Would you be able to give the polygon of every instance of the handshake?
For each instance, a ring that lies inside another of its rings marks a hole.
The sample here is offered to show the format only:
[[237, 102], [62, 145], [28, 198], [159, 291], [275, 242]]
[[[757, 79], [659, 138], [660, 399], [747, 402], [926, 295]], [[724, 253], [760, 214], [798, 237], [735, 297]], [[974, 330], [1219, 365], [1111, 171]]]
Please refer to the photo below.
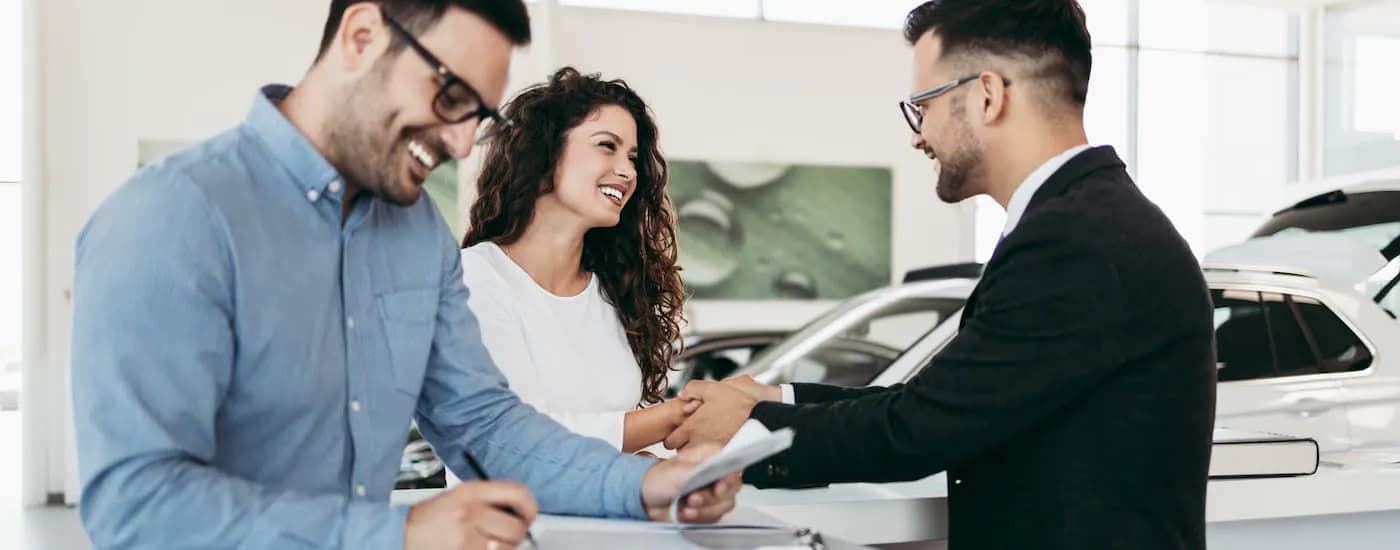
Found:
[[746, 374], [719, 382], [709, 381], [692, 381], [687, 384], [676, 399], [663, 405], [676, 408], [677, 413], [673, 418], [674, 427], [663, 443], [667, 449], [682, 449], [690, 445], [726, 444], [748, 418], [753, 407], [760, 401], [782, 401], [781, 387], [762, 384]]
[[[668, 521], [669, 505], [695, 467], [729, 441], [748, 418], [751, 410], [759, 400], [782, 400], [781, 388], [759, 383], [747, 375], [719, 382], [691, 381], [677, 398], [657, 406], [670, 408], [668, 415], [671, 431], [664, 441], [665, 448], [680, 450], [674, 459], [660, 461], [647, 472], [642, 483], [642, 503], [648, 517], [657, 521]], [[481, 548], [492, 550], [514, 548], [526, 539], [527, 530], [538, 512], [538, 504], [522, 484], [503, 481], [473, 481], [464, 483], [410, 508], [405, 528], [405, 548]], [[715, 521], [733, 509], [735, 497], [742, 484], [740, 472], [734, 472], [707, 489], [688, 495], [680, 507], [678, 520], [689, 523], [706, 523]]]

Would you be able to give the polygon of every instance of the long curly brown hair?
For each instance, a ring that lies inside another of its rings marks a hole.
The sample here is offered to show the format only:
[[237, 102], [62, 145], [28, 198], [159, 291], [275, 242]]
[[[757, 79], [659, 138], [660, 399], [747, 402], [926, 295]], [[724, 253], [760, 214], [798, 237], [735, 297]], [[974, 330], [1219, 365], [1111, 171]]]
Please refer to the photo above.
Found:
[[511, 125], [494, 127], [478, 180], [478, 197], [470, 212], [471, 225], [462, 242], [464, 248], [487, 241], [506, 246], [518, 240], [532, 221], [537, 198], [554, 191], [555, 172], [569, 132], [602, 107], [615, 104], [631, 113], [637, 127], [636, 187], [616, 226], [589, 230], [584, 238], [581, 268], [596, 274], [606, 299], [614, 306], [642, 375], [642, 403], [661, 402], [683, 319], [684, 289], [677, 264], [676, 218], [666, 191], [667, 165], [658, 144], [658, 131], [649, 110], [641, 98], [622, 80], [602, 80], [598, 74], [584, 75], [569, 66], [556, 71], [548, 81], [526, 89], [507, 103], [502, 113]]

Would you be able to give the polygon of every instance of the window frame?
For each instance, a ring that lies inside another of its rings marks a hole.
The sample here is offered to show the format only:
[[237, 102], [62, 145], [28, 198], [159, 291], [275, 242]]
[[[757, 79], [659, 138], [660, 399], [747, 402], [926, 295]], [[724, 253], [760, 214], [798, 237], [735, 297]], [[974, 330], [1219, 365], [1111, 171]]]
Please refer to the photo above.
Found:
[[[1224, 283], [1209, 285], [1209, 291], [1234, 291], [1256, 293], [1273, 293], [1311, 299], [1315, 301], [1343, 323], [1366, 349], [1372, 358], [1370, 363], [1366, 368], [1347, 372], [1294, 375], [1282, 375], [1271, 377], [1217, 382], [1221, 384], [1256, 385], [1271, 385], [1281, 383], [1294, 383], [1314, 381], [1330, 381], [1368, 377], [1375, 373], [1377, 364], [1383, 360], [1375, 344], [1364, 331], [1360, 330], [1355, 320], [1344, 314], [1333, 299], [1324, 292], [1275, 284]], [[1275, 373], [1279, 366], [1275, 363]]]

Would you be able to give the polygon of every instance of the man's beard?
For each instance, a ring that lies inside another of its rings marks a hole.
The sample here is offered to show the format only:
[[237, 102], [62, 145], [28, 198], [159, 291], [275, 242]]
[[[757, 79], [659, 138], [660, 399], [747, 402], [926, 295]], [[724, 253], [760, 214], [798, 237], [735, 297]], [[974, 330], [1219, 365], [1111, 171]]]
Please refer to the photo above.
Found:
[[982, 158], [980, 143], [967, 124], [965, 116], [960, 114], [954, 115], [952, 127], [954, 138], [951, 142], [956, 144], [944, 152], [938, 152], [939, 167], [936, 191], [939, 199], [947, 203], [957, 203], [975, 194], [975, 185], [969, 184], [975, 173], [981, 166]]
[[401, 206], [408, 206], [417, 201], [419, 194], [415, 189], [401, 187], [402, 167], [393, 154], [400, 148], [390, 135], [391, 124], [397, 113], [387, 104], [388, 92], [386, 88], [388, 63], [383, 70], [374, 70], [346, 88], [334, 104], [327, 122], [329, 159], [345, 179], [359, 190]]

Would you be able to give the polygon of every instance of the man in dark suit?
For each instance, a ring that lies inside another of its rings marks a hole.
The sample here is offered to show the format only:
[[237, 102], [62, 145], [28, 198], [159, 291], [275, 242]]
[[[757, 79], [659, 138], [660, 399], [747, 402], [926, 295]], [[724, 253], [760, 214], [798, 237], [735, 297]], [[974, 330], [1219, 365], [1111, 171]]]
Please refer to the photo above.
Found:
[[953, 550], [1031, 548], [1197, 549], [1205, 547], [1205, 498], [1215, 401], [1212, 307], [1200, 269], [1191, 251], [1162, 212], [1139, 192], [1112, 147], [1088, 148], [1082, 118], [1091, 65], [1090, 42], [1082, 11], [1073, 0], [932, 0], [910, 12], [904, 34], [914, 48], [917, 93], [902, 105], [917, 147], [940, 163], [937, 195], [949, 203], [986, 193], [1008, 210], [1007, 228], [965, 310], [959, 334], [909, 383], [886, 388], [849, 389], [803, 383], [780, 389], [744, 379], [716, 383], [692, 382], [681, 395], [704, 400], [701, 408], [666, 441], [670, 448], [696, 441], [726, 441], [750, 416], [772, 429], [791, 426], [797, 434], [791, 449], [746, 471], [745, 481], [761, 486], [912, 480], [948, 471], [950, 544]]

